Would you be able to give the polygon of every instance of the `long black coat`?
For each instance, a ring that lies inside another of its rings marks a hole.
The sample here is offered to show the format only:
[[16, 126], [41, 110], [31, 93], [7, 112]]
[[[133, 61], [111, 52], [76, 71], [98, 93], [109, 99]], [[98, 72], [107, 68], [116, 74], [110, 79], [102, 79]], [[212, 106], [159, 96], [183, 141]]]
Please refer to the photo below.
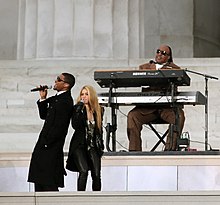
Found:
[[70, 91], [68, 91], [56, 96], [51, 97], [41, 102], [37, 102], [40, 118], [45, 120], [43, 127], [40, 133], [39, 137], [32, 154], [29, 171], [28, 182], [38, 183], [44, 185], [55, 185], [58, 187], [64, 187], [64, 176], [66, 173], [64, 167], [64, 159], [63, 148], [73, 110], [73, 100]]
[[[74, 153], [79, 146], [84, 146], [86, 143], [86, 139], [87, 117], [86, 108], [84, 108], [82, 112], [77, 113], [77, 105], [74, 106], [74, 107], [72, 119], [72, 126], [74, 130], [75, 130], [70, 143], [68, 156], [67, 160], [66, 169], [71, 170], [69, 171], [74, 171], [78, 172], [79, 171], [75, 163]], [[101, 158], [104, 149], [103, 136], [103, 131], [98, 129], [97, 124], [96, 122], [95, 125], [95, 129], [93, 135], [93, 142], [95, 142], [95, 148]], [[94, 117], [95, 123], [97, 118], [96, 116], [96, 113], [94, 113]], [[102, 116], [104, 112], [104, 109], [102, 109]]]

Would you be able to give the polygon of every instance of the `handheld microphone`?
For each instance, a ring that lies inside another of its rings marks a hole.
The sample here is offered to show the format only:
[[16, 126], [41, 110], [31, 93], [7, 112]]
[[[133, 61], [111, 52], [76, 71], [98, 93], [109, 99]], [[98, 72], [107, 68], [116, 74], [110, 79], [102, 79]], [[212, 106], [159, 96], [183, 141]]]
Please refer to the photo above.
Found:
[[77, 113], [81, 111], [84, 105], [84, 101], [83, 100], [79, 100], [81, 101], [77, 103], [76, 113], [77, 111]]
[[45, 86], [41, 86], [36, 88], [31, 89], [31, 92], [39, 91], [47, 89], [51, 89], [53, 87], [51, 86], [43, 85]]
[[151, 64], [155, 64], [157, 63], [153, 60], [150, 60], [149, 63]]

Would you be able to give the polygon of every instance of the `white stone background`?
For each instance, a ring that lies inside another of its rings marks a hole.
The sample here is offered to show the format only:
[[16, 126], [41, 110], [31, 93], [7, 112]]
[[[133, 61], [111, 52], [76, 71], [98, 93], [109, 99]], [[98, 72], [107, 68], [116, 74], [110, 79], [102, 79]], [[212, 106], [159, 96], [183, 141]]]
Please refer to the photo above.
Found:
[[[42, 125], [43, 121], [39, 119], [38, 112], [36, 105], [39, 96], [38, 92], [30, 92], [30, 89], [40, 84], [44, 84], [53, 85], [55, 79], [58, 74], [62, 72], [72, 72], [76, 77], [76, 85], [72, 90], [72, 94], [75, 99], [78, 95], [79, 90], [84, 84], [89, 84], [95, 87], [98, 92], [108, 92], [108, 88], [101, 88], [95, 81], [93, 76], [95, 70], [112, 68], [115, 69], [137, 69], [138, 65], [144, 62], [145, 60], [132, 61], [128, 63], [123, 61], [93, 61], [79, 60], [77, 61], [57, 61], [56, 63], [48, 61], [40, 61], [4, 62], [1, 66], [0, 70], [1, 74], [0, 89], [1, 96], [0, 103], [1, 114], [0, 123], [1, 132], [0, 135], [1, 140], [0, 149], [1, 152], [21, 151], [22, 152], [31, 152]], [[205, 126], [205, 107], [201, 105], [194, 106], [186, 104], [185, 109], [186, 120], [183, 132], [189, 132], [192, 141], [199, 141], [191, 143], [191, 147], [200, 150], [204, 150]], [[208, 79], [208, 136], [210, 145], [214, 148], [220, 148], [219, 117], [218, 109], [219, 107], [219, 80]], [[204, 74], [216, 77], [219, 77], [219, 59], [176, 59], [177, 63], [184, 68]], [[117, 140], [120, 144], [117, 143], [117, 150], [126, 150], [128, 146], [128, 140], [126, 134], [126, 116], [132, 106], [121, 107], [117, 114], [118, 129], [117, 130]], [[199, 75], [188, 73], [191, 79], [191, 86], [179, 87], [179, 91], [201, 91], [204, 95], [205, 83], [205, 78]], [[144, 151], [149, 151], [157, 139], [148, 128], [144, 128], [142, 135]], [[68, 143], [73, 131], [70, 125], [70, 127], [64, 151], [68, 151]], [[110, 119], [109, 108], [106, 109], [104, 120], [104, 127]], [[120, 88], [119, 90], [140, 92], [140, 88]], [[165, 127], [158, 126], [158, 130], [164, 131]], [[54, 90], [49, 90], [49, 96], [54, 94]], [[158, 150], [162, 150], [162, 146]], [[83, 62], [84, 66], [81, 65]]]

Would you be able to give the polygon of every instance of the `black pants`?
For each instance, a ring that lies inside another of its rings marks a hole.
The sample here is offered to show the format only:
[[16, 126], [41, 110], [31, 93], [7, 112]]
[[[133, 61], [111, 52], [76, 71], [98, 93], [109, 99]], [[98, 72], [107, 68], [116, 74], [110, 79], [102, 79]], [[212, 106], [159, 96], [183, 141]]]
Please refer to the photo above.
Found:
[[35, 192], [52, 191], [59, 191], [57, 186], [53, 185], [44, 185], [35, 183], [34, 185], [35, 189]]
[[77, 190], [80, 191], [85, 191], [86, 189], [87, 180], [88, 176], [88, 171], [91, 170], [92, 184], [92, 190], [95, 191], [100, 191], [101, 189], [101, 158], [98, 154], [96, 150], [93, 148], [87, 151], [85, 148], [81, 147], [79, 147], [75, 152], [74, 154], [75, 160], [76, 165], [79, 171], [79, 175], [77, 185]]

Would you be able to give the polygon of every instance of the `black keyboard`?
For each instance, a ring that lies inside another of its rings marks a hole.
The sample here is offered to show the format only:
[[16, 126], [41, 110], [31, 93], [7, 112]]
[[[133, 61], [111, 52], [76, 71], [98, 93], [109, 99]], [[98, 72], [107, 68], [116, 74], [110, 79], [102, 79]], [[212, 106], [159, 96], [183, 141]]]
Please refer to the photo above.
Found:
[[94, 74], [94, 78], [95, 80], [102, 88], [107, 87], [119, 88], [120, 87], [131, 87], [152, 86], [156, 86], [160, 87], [163, 86], [167, 86], [171, 83], [172, 83], [178, 86], [189, 86], [190, 84], [190, 78], [187, 74], [185, 70], [179, 69], [166, 69], [162, 70], [125, 70], [109, 71], [105, 70], [101, 71], [95, 71]]

